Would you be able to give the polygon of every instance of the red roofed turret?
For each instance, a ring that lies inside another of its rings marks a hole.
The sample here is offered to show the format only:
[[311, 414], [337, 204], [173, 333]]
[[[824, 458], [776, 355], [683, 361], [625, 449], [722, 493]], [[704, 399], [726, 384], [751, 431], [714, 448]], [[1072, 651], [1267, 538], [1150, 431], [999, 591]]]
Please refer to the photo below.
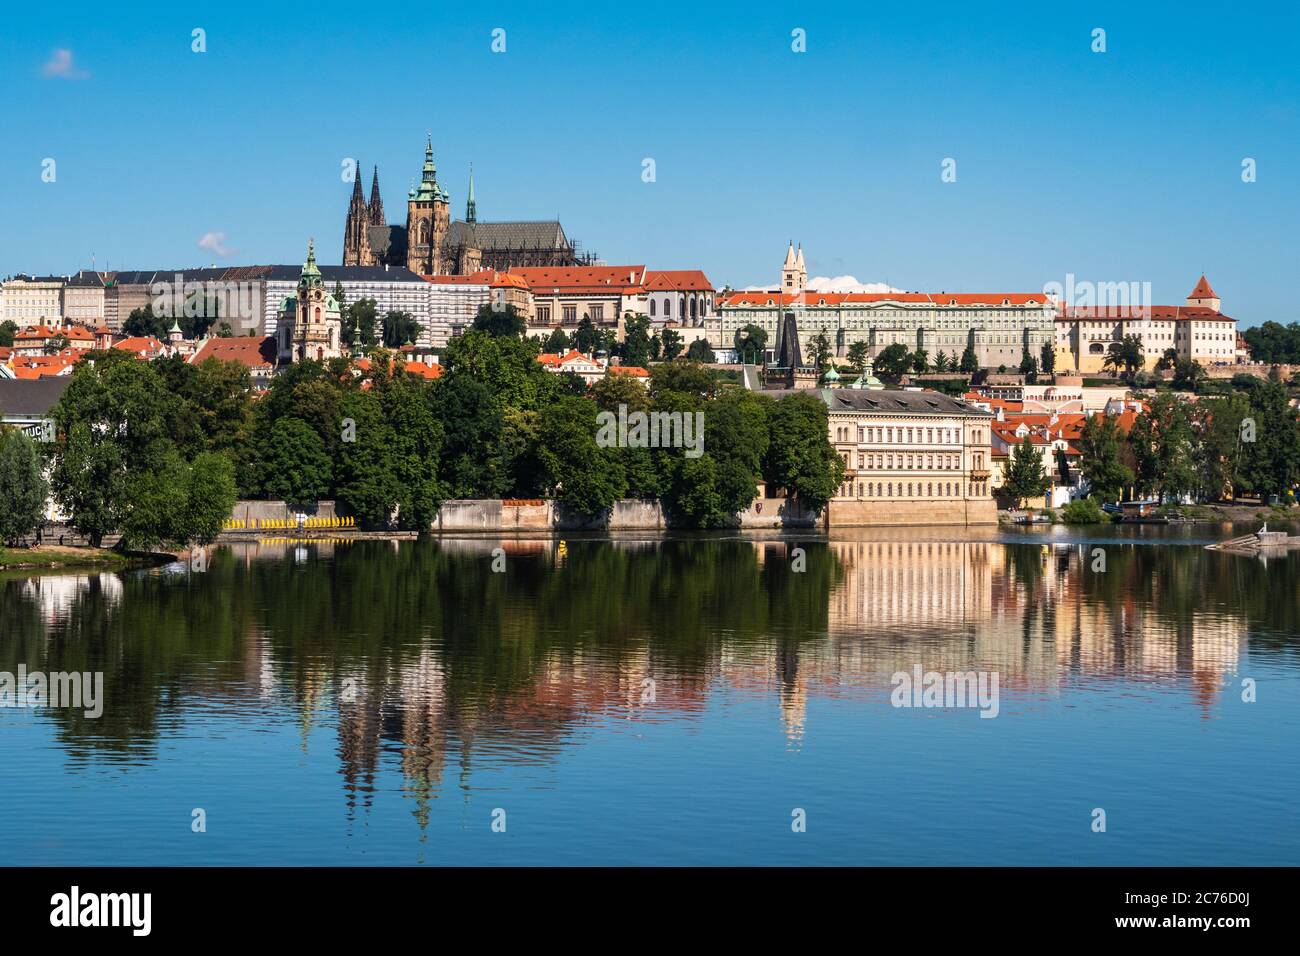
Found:
[[1207, 308], [1217, 312], [1221, 310], [1221, 300], [1212, 288], [1204, 274], [1203, 273], [1187, 300], [1187, 306]]

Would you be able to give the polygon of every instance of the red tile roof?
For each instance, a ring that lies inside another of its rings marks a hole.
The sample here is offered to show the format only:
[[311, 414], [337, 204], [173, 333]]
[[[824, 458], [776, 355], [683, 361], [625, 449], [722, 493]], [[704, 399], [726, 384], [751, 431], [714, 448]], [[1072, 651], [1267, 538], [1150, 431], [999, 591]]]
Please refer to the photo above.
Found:
[[[274, 336], [240, 336], [236, 337], [215, 337], [208, 339], [191, 361], [196, 364], [210, 358], [215, 358], [221, 361], [234, 361], [252, 369], [266, 369], [274, 367], [277, 357], [278, 350]], [[115, 347], [121, 347], [121, 342]]]
[[1199, 280], [1189, 298], [1197, 299], [1206, 298], [1219, 298], [1210, 285], [1205, 275], [1203, 273]]
[[609, 374], [624, 375], [639, 378], [649, 378], [650, 374], [647, 369], [641, 367], [631, 366], [612, 366], [607, 369]]
[[532, 289], [545, 291], [556, 288], [564, 290], [585, 290], [589, 288], [606, 288], [612, 291], [628, 287], [639, 288], [644, 281], [646, 271], [644, 265], [624, 265], [619, 266], [561, 267], [522, 267], [508, 270], [513, 274], [523, 278]]
[[438, 364], [427, 364], [420, 362], [410, 361], [405, 364], [404, 369], [407, 373], [419, 376], [428, 380], [435, 380], [441, 377], [442, 373], [442, 367]]
[[649, 270], [645, 276], [645, 288], [656, 291], [664, 290], [675, 291], [710, 291], [714, 288], [706, 275], [700, 270]]
[[594, 361], [591, 357], [571, 348], [566, 354], [562, 355], [555, 353], [544, 353], [538, 356], [537, 360], [540, 364], [547, 365], [560, 365], [575, 361], [592, 362]]
[[917, 293], [910, 292], [858, 293], [807, 292], [790, 294], [771, 291], [732, 292], [723, 298], [722, 305], [733, 306], [793, 305], [800, 304], [807, 306], [883, 303], [897, 303], [941, 307], [964, 306], [1040, 306], [1047, 303], [1047, 297], [1040, 293]]
[[1234, 321], [1236, 320], [1220, 312], [1203, 307], [1195, 306], [1152, 305], [1148, 306], [1127, 306], [1059, 307], [1057, 313], [1057, 321], [1121, 319], [1132, 321], [1137, 320], [1210, 321]]

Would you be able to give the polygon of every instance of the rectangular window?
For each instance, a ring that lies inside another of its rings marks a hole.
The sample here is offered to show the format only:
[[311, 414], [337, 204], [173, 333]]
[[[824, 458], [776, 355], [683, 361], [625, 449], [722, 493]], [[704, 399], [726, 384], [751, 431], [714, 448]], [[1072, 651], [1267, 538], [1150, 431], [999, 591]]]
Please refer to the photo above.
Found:
[[565, 305], [563, 308], [563, 322], [567, 324], [573, 324], [577, 322], [576, 311], [576, 306], [572, 305]]

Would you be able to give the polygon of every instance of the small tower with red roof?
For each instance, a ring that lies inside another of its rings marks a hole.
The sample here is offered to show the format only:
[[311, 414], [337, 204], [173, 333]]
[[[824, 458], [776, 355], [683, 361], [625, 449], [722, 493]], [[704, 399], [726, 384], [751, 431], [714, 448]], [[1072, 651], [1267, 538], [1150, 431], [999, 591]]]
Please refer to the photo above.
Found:
[[1221, 300], [1212, 288], [1203, 273], [1187, 300], [1187, 306], [1206, 308], [1216, 312], [1221, 312]]

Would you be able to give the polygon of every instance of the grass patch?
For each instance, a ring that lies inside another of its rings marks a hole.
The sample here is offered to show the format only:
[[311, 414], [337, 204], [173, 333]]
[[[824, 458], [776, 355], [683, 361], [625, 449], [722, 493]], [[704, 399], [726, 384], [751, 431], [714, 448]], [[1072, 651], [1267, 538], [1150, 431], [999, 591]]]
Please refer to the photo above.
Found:
[[110, 549], [80, 548], [52, 545], [32, 548], [0, 548], [0, 569], [34, 569], [90, 567], [107, 568], [119, 568], [127, 566], [132, 562], [130, 558]]

